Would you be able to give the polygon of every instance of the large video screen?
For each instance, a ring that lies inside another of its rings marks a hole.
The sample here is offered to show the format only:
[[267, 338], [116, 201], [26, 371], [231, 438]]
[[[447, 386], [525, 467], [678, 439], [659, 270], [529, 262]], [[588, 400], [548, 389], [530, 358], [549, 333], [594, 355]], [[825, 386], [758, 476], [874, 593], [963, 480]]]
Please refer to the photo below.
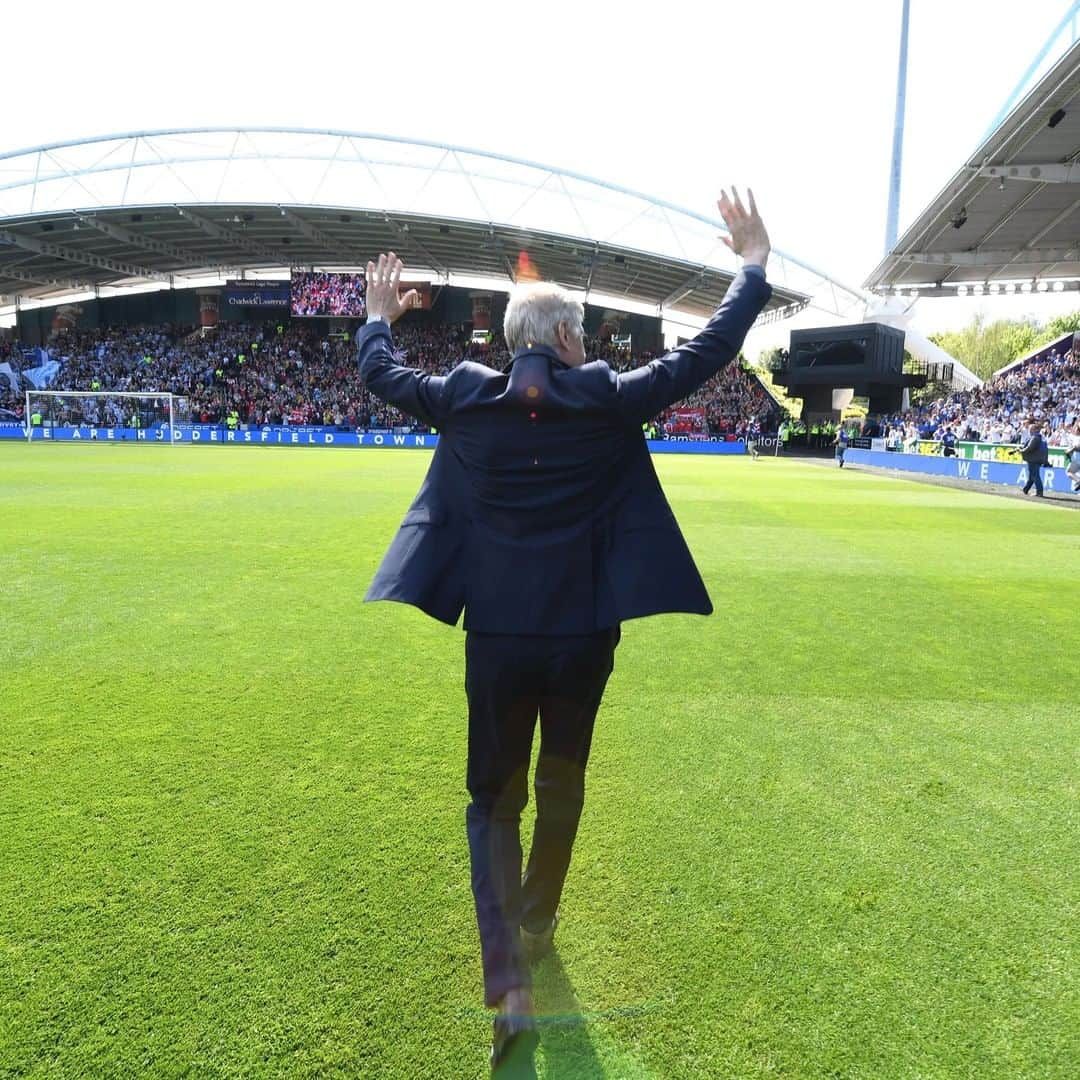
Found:
[[866, 364], [869, 356], [872, 352], [872, 341], [868, 338], [854, 338], [843, 340], [833, 340], [802, 342], [793, 345], [791, 354], [792, 366], [796, 368], [839, 366], [861, 366]]
[[291, 315], [301, 317], [366, 317], [366, 279], [364, 274], [292, 271], [291, 280]]

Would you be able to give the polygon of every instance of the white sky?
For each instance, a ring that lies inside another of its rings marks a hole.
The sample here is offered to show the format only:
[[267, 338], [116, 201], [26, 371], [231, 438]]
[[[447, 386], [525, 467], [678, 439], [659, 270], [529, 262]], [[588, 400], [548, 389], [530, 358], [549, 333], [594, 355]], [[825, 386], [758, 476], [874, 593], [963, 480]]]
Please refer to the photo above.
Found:
[[[109, 0], [93, 5], [12, 0], [0, 16], [5, 85], [23, 89], [0, 114], [0, 150], [139, 129], [238, 124], [341, 128], [453, 142], [575, 170], [711, 213], [721, 184], [752, 184], [775, 245], [857, 287], [883, 256], [902, 0], [746, 0], [742, 4], [673, 0], [660, 4], [415, 0], [401, 4], [236, 2], [232, 0], [165, 5]], [[1069, 4], [1062, 0], [912, 0], [909, 83], [900, 231], [917, 216], [971, 152]], [[1039, 299], [921, 300], [917, 325], [925, 332], [962, 324], [980, 307], [993, 317], [1070, 310], [1080, 305], [1075, 293]]]

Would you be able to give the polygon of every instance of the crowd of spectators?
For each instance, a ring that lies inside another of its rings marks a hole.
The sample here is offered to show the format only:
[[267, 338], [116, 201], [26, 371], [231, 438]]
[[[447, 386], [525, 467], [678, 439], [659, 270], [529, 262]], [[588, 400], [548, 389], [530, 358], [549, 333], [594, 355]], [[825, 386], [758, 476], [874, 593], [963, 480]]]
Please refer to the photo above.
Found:
[[[224, 323], [206, 333], [187, 326], [131, 327], [61, 333], [49, 345], [51, 355], [64, 361], [52, 390], [151, 392], [169, 392], [176, 396], [176, 420], [222, 424], [232, 412], [240, 424], [330, 425], [345, 428], [422, 430], [417, 421], [369, 394], [361, 382], [351, 337], [330, 335], [325, 324], [283, 319], [279, 322]], [[493, 333], [489, 342], [472, 342], [469, 327], [404, 320], [394, 330], [395, 349], [401, 362], [433, 374], [445, 374], [460, 361], [473, 360], [501, 370], [510, 359], [500, 332]], [[710, 434], [743, 436], [752, 423], [775, 429], [780, 410], [755, 378], [733, 363], [679, 406], [701, 409]], [[87, 398], [52, 403], [49, 418], [61, 423], [121, 424], [128, 407], [121, 399]], [[652, 354], [631, 356], [608, 341], [589, 340], [586, 350], [589, 359], [603, 359], [620, 371], [648, 362]], [[678, 418], [669, 410], [655, 421], [658, 434], [677, 435]], [[0, 397], [0, 404], [21, 418], [22, 391]]]
[[908, 444], [922, 440], [956, 440], [1003, 444], [1013, 444], [1023, 441], [1032, 423], [1040, 425], [1049, 445], [1068, 445], [1071, 431], [1080, 417], [1080, 356], [1073, 352], [1051, 351], [1047, 356], [1010, 369], [977, 389], [958, 391], [898, 414], [883, 418], [885, 435]]
[[[232, 412], [240, 424], [331, 425], [343, 428], [417, 429], [417, 421], [368, 394], [360, 379], [351, 337], [328, 334], [328, 324], [302, 319], [223, 324], [209, 330], [167, 325], [62, 331], [49, 342], [48, 355], [63, 362], [52, 390], [170, 392], [177, 398], [177, 419], [222, 424]], [[1080, 418], [1080, 352], [1054, 351], [1007, 371], [978, 389], [959, 391], [875, 421], [892, 446], [910, 446], [920, 440], [976, 441], [1013, 445], [1023, 440], [1033, 421], [1040, 424], [1050, 446], [1067, 446]], [[733, 363], [689, 397], [654, 420], [658, 435], [746, 436], [750, 429], [776, 430], [782, 412], [757, 378]], [[395, 327], [395, 345], [400, 362], [440, 375], [465, 359], [502, 369], [510, 359], [500, 332], [495, 331], [488, 342], [472, 341], [469, 326], [438, 324], [408, 317]], [[127, 408], [117, 399], [96, 398], [50, 405], [52, 420], [103, 425], [124, 423]], [[23, 419], [25, 383], [18, 384], [24, 351], [16, 342], [0, 341], [0, 364], [16, 373], [14, 388], [0, 371], [0, 419]], [[623, 372], [653, 359], [649, 352], [632, 355], [609, 340], [589, 339], [585, 353]]]
[[[5, 368], [0, 371], [0, 420], [21, 415], [22, 406], [20, 400], [23, 396], [17, 389], [13, 389], [4, 372]], [[13, 342], [0, 340], [0, 366], [6, 365], [15, 372], [19, 372], [23, 366], [21, 353]]]
[[[351, 337], [328, 334], [326, 324], [284, 319], [279, 322], [225, 323], [205, 332], [189, 327], [162, 325], [61, 332], [49, 344], [49, 354], [63, 363], [51, 390], [169, 392], [177, 397], [176, 419], [221, 424], [233, 412], [240, 424], [330, 425], [350, 429], [418, 429], [417, 421], [368, 394], [360, 379]], [[1005, 372], [979, 389], [960, 391], [879, 420], [882, 435], [899, 448], [923, 440], [966, 440], [1005, 444], [1021, 442], [1033, 421], [1040, 424], [1050, 446], [1067, 445], [1080, 417], [1080, 354], [1053, 352]], [[658, 435], [700, 434], [702, 427], [713, 437], [744, 437], [753, 425], [774, 431], [781, 412], [757, 379], [733, 363], [687, 399], [655, 420]], [[462, 360], [473, 360], [501, 370], [510, 359], [500, 333], [492, 333], [490, 342], [471, 341], [470, 328], [405, 319], [395, 327], [395, 345], [400, 361], [433, 374], [445, 373]], [[123, 424], [128, 413], [121, 399], [91, 398], [50, 406], [52, 420], [100, 425]], [[647, 352], [632, 356], [609, 341], [589, 340], [585, 351], [590, 359], [605, 359], [615, 370], [628, 370], [653, 359]], [[14, 387], [0, 374], [0, 415], [22, 419], [24, 386]], [[0, 362], [18, 373], [24, 360], [18, 344], [0, 341]]]

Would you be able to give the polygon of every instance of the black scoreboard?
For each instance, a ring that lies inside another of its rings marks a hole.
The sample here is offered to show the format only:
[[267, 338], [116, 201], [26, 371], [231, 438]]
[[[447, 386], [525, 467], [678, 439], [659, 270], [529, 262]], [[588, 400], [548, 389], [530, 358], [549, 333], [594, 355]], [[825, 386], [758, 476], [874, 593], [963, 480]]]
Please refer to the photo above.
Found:
[[834, 383], [846, 379], [861, 383], [865, 382], [902, 384], [904, 360], [904, 331], [877, 322], [846, 326], [792, 331], [788, 361], [788, 373], [793, 382], [812, 384]]
[[803, 398], [805, 411], [822, 414], [832, 412], [832, 391], [840, 389], [850, 389], [855, 395], [869, 397], [871, 413], [893, 411], [901, 407], [904, 388], [925, 385], [927, 376], [905, 371], [904, 331], [879, 323], [861, 323], [852, 325], [791, 331], [789, 352], [776, 363], [773, 375], [774, 382], [786, 387], [789, 395]]

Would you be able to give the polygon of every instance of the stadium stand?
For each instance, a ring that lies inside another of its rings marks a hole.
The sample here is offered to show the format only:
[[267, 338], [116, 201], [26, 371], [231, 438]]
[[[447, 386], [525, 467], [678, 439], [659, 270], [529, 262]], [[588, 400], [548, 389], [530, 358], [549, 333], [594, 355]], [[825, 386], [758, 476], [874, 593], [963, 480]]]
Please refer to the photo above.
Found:
[[[369, 396], [360, 381], [350, 339], [332, 336], [305, 319], [223, 324], [205, 334], [190, 327], [162, 325], [61, 332], [49, 345], [48, 354], [63, 362], [50, 390], [168, 391], [186, 400], [185, 420], [221, 424], [234, 409], [242, 424], [328, 425], [350, 429], [422, 429], [410, 418]], [[884, 433], [900, 444], [940, 439], [947, 427], [958, 439], [1005, 444], [1019, 443], [1030, 420], [1041, 422], [1050, 445], [1066, 446], [1080, 416], [1080, 355], [1057, 346], [1004, 370], [980, 389], [957, 392], [881, 420]], [[685, 402], [656, 419], [657, 436], [742, 437], [755, 419], [764, 430], [775, 430], [783, 412], [752, 373], [732, 364]], [[402, 361], [436, 375], [466, 359], [501, 368], [510, 358], [497, 331], [489, 344], [472, 342], [467, 325], [402, 325], [395, 327], [395, 342]], [[27, 348], [14, 342], [0, 343], [0, 418], [23, 420]], [[56, 405], [55, 420], [105, 425], [121, 422], [118, 403], [92, 399]], [[609, 341], [589, 340], [586, 354], [623, 371], [649, 361], [651, 353], [629, 356]]]
[[1080, 355], [1055, 349], [1000, 373], [980, 389], [957, 392], [884, 420], [891, 430], [901, 429], [905, 438], [939, 439], [948, 427], [959, 439], [1012, 445], [1022, 439], [1025, 426], [1033, 420], [1040, 423], [1050, 445], [1067, 445], [1069, 432], [1080, 417]]
[[[60, 332], [50, 343], [48, 353], [63, 362], [50, 390], [88, 391], [169, 392], [185, 400], [183, 419], [218, 424], [234, 409], [243, 424], [329, 425], [352, 429], [420, 428], [415, 421], [367, 394], [359, 378], [351, 338], [330, 335], [304, 319], [277, 322], [225, 323], [205, 333], [192, 328], [163, 325]], [[763, 430], [775, 430], [781, 416], [780, 408], [754, 375], [732, 364], [689, 399], [657, 419], [657, 435], [742, 436], [755, 420]], [[395, 344], [402, 363], [439, 375], [466, 359], [500, 368], [510, 359], [500, 332], [487, 343], [472, 342], [467, 325], [411, 325], [404, 321], [395, 328]], [[51, 418], [64, 423], [119, 424], [119, 405], [99, 398], [55, 404]], [[588, 340], [586, 351], [590, 359], [602, 359], [621, 371], [650, 361], [651, 353], [629, 356], [608, 341]], [[14, 389], [0, 379], [0, 407], [22, 419], [25, 383]], [[21, 351], [11, 344], [1, 356], [18, 374]]]
[[23, 387], [28, 385], [27, 381], [22, 377], [21, 372], [26, 365], [21, 346], [17, 342], [0, 341], [0, 420], [21, 419], [24, 405]]

